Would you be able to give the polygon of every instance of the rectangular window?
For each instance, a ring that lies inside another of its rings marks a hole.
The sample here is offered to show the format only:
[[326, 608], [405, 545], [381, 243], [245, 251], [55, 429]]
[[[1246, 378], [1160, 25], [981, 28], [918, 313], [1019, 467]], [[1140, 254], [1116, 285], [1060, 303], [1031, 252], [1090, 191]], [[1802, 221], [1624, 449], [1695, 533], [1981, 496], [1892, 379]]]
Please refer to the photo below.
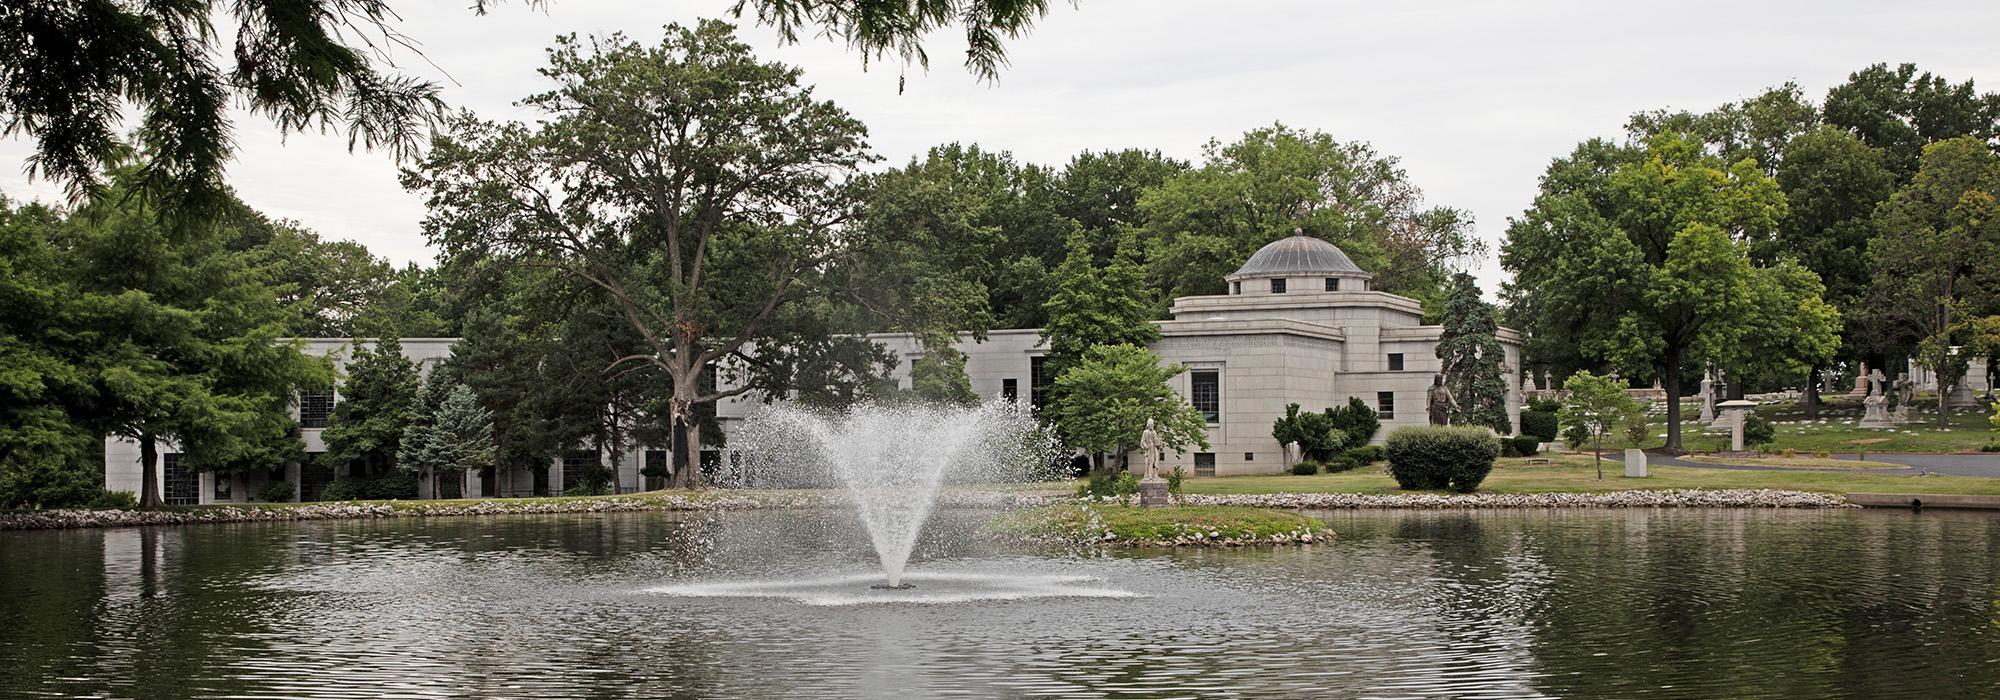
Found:
[[1339, 290], [1339, 282], [1338, 278], [1325, 278], [1325, 291], [1331, 292]]
[[182, 455], [177, 453], [169, 453], [160, 456], [162, 465], [163, 485], [162, 496], [166, 505], [198, 505], [198, 480], [195, 473], [182, 467], [181, 462]]
[[1009, 403], [1018, 403], [1018, 392], [1017, 379], [1013, 378], [1004, 378], [1001, 394], [1003, 400]]
[[597, 452], [586, 450], [574, 450], [564, 453], [562, 459], [562, 470], [561, 483], [562, 491], [566, 492], [582, 483], [584, 479], [599, 467], [599, 456]]
[[1208, 370], [1191, 372], [1191, 402], [1196, 409], [1201, 412], [1207, 423], [1219, 423], [1219, 371]]
[[1241, 295], [1241, 282], [1231, 282], [1231, 295]]
[[1283, 279], [1273, 279], [1271, 282], [1271, 292], [1275, 294], [1281, 294], [1287, 292], [1286, 283], [1287, 281]]
[[1402, 371], [1404, 368], [1404, 355], [1401, 353], [1391, 353], [1387, 355], [1388, 367], [1389, 371]]
[[1215, 473], [1215, 457], [1214, 453], [1196, 453], [1194, 456], [1195, 476], [1202, 477], [1212, 477]]
[[1378, 418], [1385, 421], [1394, 419], [1394, 392], [1384, 392], [1377, 393], [1377, 404]]
[[301, 428], [325, 428], [329, 417], [334, 408], [335, 396], [331, 388], [324, 389], [309, 389], [301, 391], [300, 400], [300, 418], [299, 423]]
[[1246, 452], [1244, 455], [1244, 459], [1246, 462], [1253, 461], [1255, 456], [1253, 452]]
[[213, 482], [214, 497], [216, 501], [228, 501], [231, 497], [231, 482], [234, 480], [228, 475], [218, 473], [213, 475]]
[[1033, 356], [1031, 360], [1031, 405], [1033, 409], [1040, 410], [1045, 406], [1052, 383], [1053, 378], [1047, 375], [1045, 356]]

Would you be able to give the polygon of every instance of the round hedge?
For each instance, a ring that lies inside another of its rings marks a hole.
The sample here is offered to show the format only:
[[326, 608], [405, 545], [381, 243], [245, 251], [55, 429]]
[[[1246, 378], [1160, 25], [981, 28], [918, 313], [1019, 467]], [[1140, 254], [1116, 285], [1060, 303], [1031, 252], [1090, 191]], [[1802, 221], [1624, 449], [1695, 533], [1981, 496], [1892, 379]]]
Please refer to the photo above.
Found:
[[1502, 448], [1489, 429], [1469, 426], [1404, 427], [1391, 434], [1385, 444], [1385, 455], [1389, 462], [1389, 472], [1403, 490], [1433, 490], [1446, 489], [1464, 493], [1473, 492], [1489, 473]]

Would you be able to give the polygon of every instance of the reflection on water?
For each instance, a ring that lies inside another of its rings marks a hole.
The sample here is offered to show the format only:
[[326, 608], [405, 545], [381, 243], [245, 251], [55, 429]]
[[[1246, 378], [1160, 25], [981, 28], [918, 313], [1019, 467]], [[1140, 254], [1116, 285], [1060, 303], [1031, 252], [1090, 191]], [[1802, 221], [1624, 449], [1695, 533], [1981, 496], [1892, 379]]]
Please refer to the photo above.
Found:
[[[1102, 556], [1054, 556], [998, 550], [967, 535], [978, 513], [941, 512], [911, 566], [921, 591], [975, 601], [917, 605], [867, 599], [873, 553], [845, 513], [626, 514], [366, 521], [0, 533], [0, 695], [371, 697], [439, 695], [594, 697], [977, 695], [1887, 697], [1991, 696], [2000, 691], [2000, 518], [1975, 513], [1639, 511], [1345, 512], [1324, 514], [1341, 536], [1337, 544], [1291, 549], [1163, 550]], [[1057, 592], [1047, 596], [991, 595], [993, 588]], [[868, 605], [810, 605], [816, 596]]]

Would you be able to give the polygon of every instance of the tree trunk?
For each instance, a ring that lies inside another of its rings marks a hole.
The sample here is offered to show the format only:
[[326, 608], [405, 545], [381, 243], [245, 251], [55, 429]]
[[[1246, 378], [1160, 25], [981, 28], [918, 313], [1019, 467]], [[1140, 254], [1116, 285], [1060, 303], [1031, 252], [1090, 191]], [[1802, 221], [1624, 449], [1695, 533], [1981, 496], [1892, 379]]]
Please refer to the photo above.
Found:
[[[1950, 359], [1949, 334], [1952, 322], [1951, 304], [1941, 304], [1941, 321], [1939, 335], [1944, 337], [1940, 344], [1937, 366], [1938, 406], [1938, 429], [1948, 429], [1950, 417], [1949, 398], [1952, 390], [1956, 388], [1956, 381], [1950, 376], [1955, 368]], [[1952, 291], [1952, 280], [1947, 278], [1946, 298], [1950, 298]]]
[[1682, 453], [1681, 426], [1681, 351], [1677, 348], [1670, 348], [1666, 354], [1666, 361], [1663, 373], [1663, 387], [1666, 392], [1666, 405], [1667, 436], [1664, 448], [1670, 454], [1678, 454]]
[[139, 495], [139, 504], [141, 508], [158, 508], [163, 504], [157, 484], [158, 478], [158, 455], [156, 439], [151, 433], [142, 431], [139, 436], [142, 471]]
[[675, 446], [675, 472], [673, 476], [675, 487], [693, 490], [703, 488], [700, 461], [700, 438], [698, 426], [693, 423], [692, 407], [696, 388], [692, 383], [693, 377], [685, 381], [675, 380], [675, 396], [669, 403]]
[[1596, 479], [1602, 480], [1602, 472], [1601, 435], [1593, 441], [1593, 450], [1595, 459], [1594, 463], [1596, 468]]
[[1819, 410], [1819, 390], [1817, 382], [1821, 368], [1816, 366], [1809, 368], [1807, 373], [1803, 403], [1805, 419], [1817, 419]]

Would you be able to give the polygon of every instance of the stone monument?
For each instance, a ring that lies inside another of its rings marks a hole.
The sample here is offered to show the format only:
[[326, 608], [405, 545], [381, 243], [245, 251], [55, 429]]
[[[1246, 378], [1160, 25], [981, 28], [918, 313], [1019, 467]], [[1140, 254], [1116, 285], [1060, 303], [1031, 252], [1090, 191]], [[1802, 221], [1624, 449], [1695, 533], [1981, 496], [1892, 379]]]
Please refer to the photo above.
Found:
[[1755, 402], [1739, 399], [1719, 403], [1717, 407], [1724, 410], [1724, 418], [1727, 422], [1731, 430], [1731, 451], [1738, 453], [1745, 452], [1744, 426], [1747, 415], [1756, 406]]
[[1712, 424], [1716, 420], [1714, 384], [1712, 377], [1712, 371], [1704, 374], [1699, 386], [1699, 396], [1702, 402], [1701, 409], [1698, 419], [1702, 424]]
[[1443, 382], [1443, 374], [1434, 374], [1434, 382], [1427, 392], [1428, 419], [1430, 425], [1449, 425], [1452, 412], [1456, 410], [1458, 406]]
[[1897, 423], [1907, 423], [1916, 422], [1911, 413], [1911, 408], [1914, 400], [1915, 388], [1915, 383], [1906, 372], [1897, 378], [1892, 384], [1895, 399], [1894, 408], [1891, 414], [1892, 420]]
[[1868, 395], [1863, 399], [1864, 415], [1858, 423], [1859, 428], [1890, 428], [1896, 424], [1888, 412], [1887, 388], [1884, 376], [1879, 369], [1875, 369], [1865, 378], [1868, 383]]
[[1143, 507], [1162, 507], [1171, 504], [1167, 481], [1159, 474], [1160, 456], [1166, 446], [1165, 441], [1155, 430], [1155, 421], [1149, 418], [1141, 435], [1139, 446], [1144, 472], [1140, 485], [1139, 504]]
[[1854, 387], [1847, 395], [1849, 398], [1860, 399], [1864, 398], [1869, 395], [1868, 368], [1865, 362], [1860, 363], [1860, 371], [1856, 377]]
[[1636, 448], [1626, 448], [1624, 452], [1624, 476], [1631, 478], [1645, 478], [1649, 476], [1647, 455], [1640, 449]]

